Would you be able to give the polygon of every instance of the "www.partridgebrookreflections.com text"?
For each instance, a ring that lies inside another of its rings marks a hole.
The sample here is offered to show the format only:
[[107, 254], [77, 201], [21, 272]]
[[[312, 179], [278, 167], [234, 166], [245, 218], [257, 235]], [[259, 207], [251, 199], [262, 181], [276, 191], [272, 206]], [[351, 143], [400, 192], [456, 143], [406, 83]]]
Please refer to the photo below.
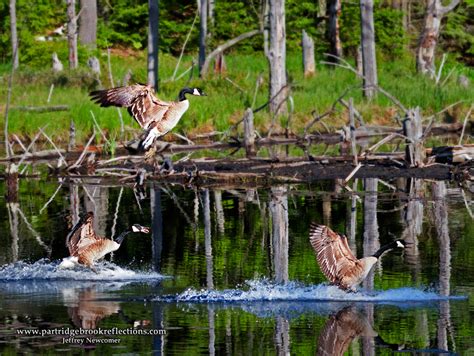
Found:
[[94, 329], [72, 328], [62, 328], [40, 329], [16, 329], [16, 335], [27, 336], [68, 336], [72, 337], [77, 336], [119, 336], [140, 335], [145, 336], [166, 335], [166, 329], [146, 329], [124, 328], [113, 327], [115, 328], [100, 328]]

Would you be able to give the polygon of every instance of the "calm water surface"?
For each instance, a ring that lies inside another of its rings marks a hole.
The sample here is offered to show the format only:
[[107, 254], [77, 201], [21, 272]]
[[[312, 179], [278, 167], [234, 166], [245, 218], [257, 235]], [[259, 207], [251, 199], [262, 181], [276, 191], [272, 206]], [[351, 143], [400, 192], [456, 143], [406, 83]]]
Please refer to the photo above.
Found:
[[[18, 200], [7, 201], [5, 183], [0, 181], [0, 354], [82, 353], [105, 354], [265, 354], [390, 355], [396, 352], [474, 355], [474, 224], [466, 206], [472, 210], [472, 192], [463, 192], [454, 183], [398, 180], [388, 184], [373, 179], [359, 182], [354, 195], [329, 181], [309, 186], [284, 186], [251, 190], [233, 188], [195, 189], [150, 184], [142, 197], [130, 187], [104, 187], [91, 179], [87, 181], [59, 181], [23, 180], [19, 182]], [[308, 239], [309, 224], [313, 221], [323, 223], [348, 236], [351, 246], [358, 256], [370, 254], [397, 236], [410, 242], [409, 248], [386, 254], [357, 294], [348, 294], [328, 285], [318, 267]], [[97, 274], [86, 269], [64, 270], [56, 268], [68, 252], [64, 244], [70, 220], [87, 211], [95, 211], [95, 230], [105, 236], [115, 236], [135, 222], [153, 228], [152, 235], [130, 235], [115, 254], [99, 264]], [[89, 329], [166, 330], [166, 335], [96, 336], [93, 343], [79, 336], [74, 343], [65, 343], [63, 335], [19, 335], [18, 330], [80, 329]]]

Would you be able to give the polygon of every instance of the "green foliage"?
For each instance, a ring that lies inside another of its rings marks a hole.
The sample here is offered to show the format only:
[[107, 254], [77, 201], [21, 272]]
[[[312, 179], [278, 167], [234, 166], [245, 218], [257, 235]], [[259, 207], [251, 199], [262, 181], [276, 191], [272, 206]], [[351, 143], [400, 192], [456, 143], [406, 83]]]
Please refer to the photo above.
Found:
[[113, 44], [134, 47], [132, 48], [139, 49], [146, 47], [147, 39], [147, 29], [146, 25], [148, 20], [148, 7], [147, 2], [139, 1], [116, 1], [111, 8], [109, 2], [104, 2], [101, 12], [102, 14], [101, 21], [98, 21], [98, 46], [105, 48]]
[[318, 17], [319, 8], [317, 2], [293, 0], [286, 0], [286, 23], [287, 45], [287, 50], [299, 50], [301, 46], [302, 29], [306, 31], [308, 35], [316, 39], [315, 44], [318, 49], [321, 43], [324, 43], [325, 26], [322, 19]]
[[[34, 68], [42, 68], [49, 65], [52, 52], [56, 51], [64, 62], [67, 57], [66, 37], [57, 37], [55, 42], [38, 42], [35, 37], [48, 35], [53, 30], [66, 22], [66, 7], [64, 1], [58, 0], [49, 1], [41, 0], [35, 1], [33, 9], [30, 1], [25, 0], [17, 0], [17, 12], [20, 47], [20, 62]], [[98, 33], [97, 44], [99, 48], [117, 47], [127, 47], [137, 50], [146, 48], [148, 25], [148, 0], [98, 0]], [[412, 2], [411, 11], [412, 22], [408, 34], [404, 30], [402, 24], [402, 11], [394, 10], [387, 1], [376, 0], [374, 10], [377, 47], [379, 54], [392, 59], [406, 53], [406, 48], [416, 43], [426, 6], [419, 2]], [[215, 2], [215, 24], [208, 23], [210, 49], [240, 34], [260, 27], [262, 4], [261, 0], [228, 0]], [[306, 0], [286, 0], [286, 20], [287, 50], [291, 51], [300, 51], [301, 33], [303, 29], [315, 40], [316, 53], [327, 52], [326, 27], [325, 14], [320, 11], [318, 2]], [[197, 12], [196, 0], [160, 0], [160, 52], [178, 55]], [[446, 17], [441, 36], [441, 45], [450, 52], [455, 52], [457, 58], [473, 64], [474, 51], [472, 30], [474, 26], [474, 0], [468, 0], [463, 2]], [[360, 41], [360, 11], [358, 2], [342, 2], [342, 11], [340, 32], [345, 54], [352, 57]], [[2, 1], [0, 7], [0, 62], [7, 63], [11, 57], [9, 13], [8, 1]], [[256, 36], [240, 43], [229, 51], [243, 53], [249, 53], [262, 50], [262, 36]], [[199, 24], [198, 20], [186, 48], [186, 53], [196, 53], [198, 45]], [[79, 57], [84, 58], [90, 54], [80, 48]]]
[[[391, 58], [397, 58], [403, 53], [404, 47], [408, 41], [407, 34], [403, 31], [402, 21], [403, 13], [388, 6], [374, 6], [374, 21], [377, 50]], [[340, 31], [342, 44], [346, 52], [354, 54], [360, 43], [361, 28], [360, 27], [360, 12], [358, 4], [354, 3], [342, 3], [341, 27]]]
[[[216, 1], [216, 9], [215, 13], [216, 19], [216, 24], [213, 33], [213, 41], [216, 46], [219, 43], [224, 42], [246, 32], [259, 28], [259, 19], [257, 15], [257, 9], [255, 4], [251, 1], [252, 7], [246, 2], [238, 0], [233, 0], [231, 1]], [[262, 49], [262, 39], [260, 35], [239, 44], [239, 51], [245, 52], [249, 52]]]
[[468, 0], [461, 3], [455, 11], [450, 12], [447, 16], [446, 25], [441, 34], [442, 45], [451, 52], [456, 53], [456, 57], [460, 60], [474, 66], [474, 0]]

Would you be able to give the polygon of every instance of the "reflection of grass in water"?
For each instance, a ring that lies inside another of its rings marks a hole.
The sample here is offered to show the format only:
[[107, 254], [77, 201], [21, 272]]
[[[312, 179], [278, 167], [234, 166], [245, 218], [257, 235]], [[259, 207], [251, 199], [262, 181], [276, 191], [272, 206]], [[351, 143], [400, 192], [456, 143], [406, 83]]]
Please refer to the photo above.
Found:
[[[49, 105], [70, 105], [70, 111], [37, 114], [10, 110], [10, 133], [32, 134], [48, 122], [47, 132], [56, 140], [66, 141], [70, 121], [75, 120], [78, 142], [84, 142], [92, 130], [93, 124], [90, 111], [95, 113], [98, 123], [107, 135], [119, 137], [120, 126], [117, 110], [100, 108], [89, 100], [88, 93], [94, 80], [82, 69], [72, 75], [67, 74], [53, 75], [48, 70], [37, 73], [23, 71], [15, 75], [11, 106], [45, 106], [51, 84], [55, 79], [56, 85]], [[223, 77], [211, 75], [205, 80], [198, 80], [196, 72], [189, 86], [200, 86], [210, 95], [204, 98], [192, 97], [190, 108], [178, 126], [177, 131], [183, 131], [188, 134], [216, 130], [224, 131], [241, 118], [246, 107], [250, 105], [253, 98], [256, 78], [267, 71], [267, 62], [262, 54], [248, 55], [228, 55], [226, 59], [228, 66], [227, 77], [243, 89], [245, 94]], [[443, 88], [436, 88], [431, 80], [414, 75], [414, 63], [379, 61], [379, 83], [408, 107], [419, 105], [427, 113], [433, 113], [459, 100], [465, 100], [462, 110], [452, 110], [452, 114], [461, 120], [473, 97], [472, 93], [456, 85], [455, 74]], [[289, 54], [287, 62], [290, 79], [295, 86], [292, 92], [295, 108], [291, 127], [294, 132], [300, 132], [309, 121], [313, 110], [321, 113], [327, 110], [346, 88], [360, 84], [351, 72], [338, 68], [319, 67], [315, 76], [306, 80], [302, 76], [300, 55]], [[395, 125], [393, 104], [381, 94], [374, 103], [364, 103], [360, 90], [356, 88], [348, 94], [354, 97], [357, 109], [361, 112], [367, 122]], [[166, 55], [160, 58], [160, 73], [162, 80], [158, 96], [164, 100], [174, 100], [188, 79], [188, 75], [175, 82], [165, 81], [171, 76], [176, 62], [175, 58]], [[136, 57], [111, 57], [115, 81], [121, 80], [129, 68], [135, 73], [131, 82], [145, 82], [145, 56], [141, 54]], [[339, 128], [347, 119], [347, 114], [339, 108], [339, 112], [324, 120], [329, 126]], [[267, 130], [271, 122], [265, 109], [255, 115], [256, 127], [262, 131]], [[256, 106], [264, 104], [268, 98], [267, 90], [268, 78], [265, 73], [264, 82], [257, 95]], [[106, 65], [106, 58], [102, 57], [102, 82], [105, 87], [110, 87]], [[126, 110], [122, 109], [125, 125], [138, 130], [138, 126], [129, 116]], [[191, 65], [191, 57], [184, 57], [178, 75]], [[455, 67], [455, 73], [463, 71], [470, 77], [474, 77], [472, 71]], [[277, 124], [286, 127], [286, 118], [282, 118]], [[125, 140], [135, 134], [128, 131]], [[445, 71], [449, 71], [453, 66], [446, 65]], [[313, 128], [322, 130], [321, 123]], [[66, 81], [65, 86], [58, 85], [62, 81]], [[3, 128], [3, 115], [0, 124]]]

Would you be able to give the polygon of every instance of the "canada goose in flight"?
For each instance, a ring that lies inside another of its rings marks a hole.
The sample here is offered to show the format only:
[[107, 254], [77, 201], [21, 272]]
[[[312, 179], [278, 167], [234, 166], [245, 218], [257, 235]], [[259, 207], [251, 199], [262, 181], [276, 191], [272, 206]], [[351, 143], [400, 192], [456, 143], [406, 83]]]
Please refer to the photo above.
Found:
[[317, 356], [343, 356], [351, 343], [355, 338], [360, 337], [374, 338], [375, 344], [381, 347], [386, 347], [396, 351], [404, 349], [405, 345], [391, 344], [385, 342], [373, 329], [365, 315], [352, 306], [349, 306], [342, 309], [328, 319], [320, 333], [318, 340], [318, 347]]
[[70, 258], [63, 260], [61, 266], [67, 268], [72, 267], [77, 263], [84, 265], [95, 271], [93, 264], [107, 254], [119, 249], [126, 235], [133, 232], [149, 233], [149, 229], [138, 224], [134, 224], [130, 229], [123, 232], [114, 240], [99, 236], [95, 232], [93, 228], [94, 213], [88, 212], [72, 229], [66, 237], [66, 245], [70, 254]]
[[318, 263], [325, 276], [329, 279], [331, 283], [337, 285], [340, 289], [349, 290], [355, 292], [357, 285], [361, 283], [367, 276], [373, 266], [384, 252], [397, 247], [405, 248], [405, 240], [396, 240], [382, 247], [371, 256], [357, 259], [352, 252], [347, 241], [347, 237], [334, 232], [327, 226], [315, 224], [311, 224], [309, 237], [311, 244], [315, 251]]
[[127, 108], [129, 113], [145, 131], [141, 137], [137, 147], [130, 146], [131, 149], [139, 151], [147, 151], [152, 145], [156, 139], [164, 135], [174, 128], [189, 107], [189, 102], [185, 94], [200, 96], [207, 95], [199, 88], [191, 88], [185, 87], [179, 92], [178, 101], [166, 102], [159, 99], [155, 96], [153, 88], [148, 85], [137, 84], [129, 86], [120, 87], [104, 90], [94, 91], [90, 93], [91, 99], [103, 107], [115, 106]]

